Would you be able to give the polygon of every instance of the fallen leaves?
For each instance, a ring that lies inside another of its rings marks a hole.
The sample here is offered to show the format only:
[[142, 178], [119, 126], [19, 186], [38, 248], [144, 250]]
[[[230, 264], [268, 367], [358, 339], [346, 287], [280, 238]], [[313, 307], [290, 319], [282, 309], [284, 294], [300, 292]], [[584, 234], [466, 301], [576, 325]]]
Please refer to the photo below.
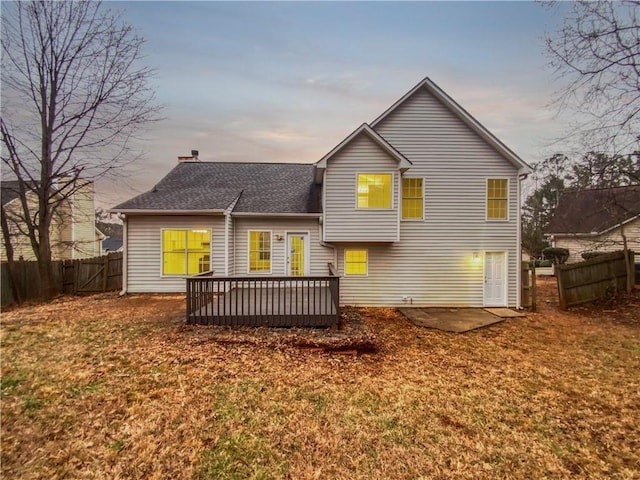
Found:
[[0, 336], [2, 347], [2, 478], [40, 479], [73, 478], [479, 478], [603, 477], [632, 478], [640, 474], [637, 414], [640, 409], [640, 326], [636, 296], [616, 306], [594, 306], [559, 312], [552, 278], [539, 282], [541, 312], [461, 335], [417, 328], [392, 309], [345, 309], [347, 321], [342, 330], [241, 328], [188, 326], [183, 323], [184, 299], [182, 295], [152, 295], [64, 297], [51, 304], [17, 308], [3, 314]]

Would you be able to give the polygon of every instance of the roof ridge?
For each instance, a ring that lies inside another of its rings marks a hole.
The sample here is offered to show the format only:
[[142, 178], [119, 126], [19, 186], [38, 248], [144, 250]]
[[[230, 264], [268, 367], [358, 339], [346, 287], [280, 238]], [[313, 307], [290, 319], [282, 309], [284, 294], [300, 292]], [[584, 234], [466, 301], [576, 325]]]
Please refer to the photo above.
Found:
[[196, 161], [182, 161], [176, 165], [191, 164], [221, 164], [244, 165], [288, 165], [307, 166], [311, 166], [315, 165], [315, 162], [308, 163], [296, 162], [257, 162], [235, 161], [203, 161], [200, 160]]
[[611, 187], [601, 187], [581, 188], [577, 187], [573, 188], [567, 188], [561, 191], [561, 194], [570, 193], [576, 193], [596, 191], [603, 191], [617, 189], [623, 189], [636, 187], [640, 187], [640, 184], [633, 184], [631, 185], [622, 185]]

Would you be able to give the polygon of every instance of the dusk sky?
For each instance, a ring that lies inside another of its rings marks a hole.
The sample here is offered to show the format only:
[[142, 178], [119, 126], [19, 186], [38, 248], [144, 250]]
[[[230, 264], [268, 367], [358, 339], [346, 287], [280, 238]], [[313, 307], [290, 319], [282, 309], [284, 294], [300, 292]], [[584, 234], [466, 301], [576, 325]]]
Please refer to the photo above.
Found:
[[178, 155], [188, 155], [192, 149], [198, 150], [203, 161], [315, 162], [363, 122], [370, 122], [427, 75], [528, 163], [535, 163], [553, 152], [548, 143], [562, 125], [548, 105], [554, 90], [558, 89], [544, 53], [544, 32], [556, 30], [570, 4], [559, 3], [551, 10], [532, 2], [281, 2], [112, 2], [104, 6], [124, 10], [124, 17], [146, 40], [145, 63], [158, 71], [153, 83], [164, 120], [151, 126], [141, 147], [146, 152], [136, 174], [116, 187], [99, 183], [97, 205], [109, 207], [150, 188], [176, 164]]

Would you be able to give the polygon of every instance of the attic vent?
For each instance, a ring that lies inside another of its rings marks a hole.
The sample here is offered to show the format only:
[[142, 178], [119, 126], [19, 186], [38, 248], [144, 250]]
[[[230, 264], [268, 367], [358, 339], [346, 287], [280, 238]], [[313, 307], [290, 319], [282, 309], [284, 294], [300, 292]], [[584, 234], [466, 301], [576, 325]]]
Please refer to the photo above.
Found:
[[191, 150], [191, 155], [189, 156], [178, 156], [178, 161], [198, 161], [199, 151], [197, 150]]

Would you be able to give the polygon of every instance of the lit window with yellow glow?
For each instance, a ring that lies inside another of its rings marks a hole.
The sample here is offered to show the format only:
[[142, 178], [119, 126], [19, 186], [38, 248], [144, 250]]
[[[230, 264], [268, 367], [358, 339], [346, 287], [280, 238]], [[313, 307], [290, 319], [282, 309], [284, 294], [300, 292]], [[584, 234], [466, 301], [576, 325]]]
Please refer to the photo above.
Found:
[[357, 208], [388, 209], [392, 208], [392, 174], [374, 173], [357, 174]]
[[210, 247], [211, 235], [210, 230], [206, 229], [196, 230], [171, 230], [167, 229], [162, 231], [162, 275], [192, 275], [205, 272], [210, 270]]
[[368, 266], [367, 249], [347, 249], [345, 252], [345, 275], [367, 275], [368, 271], [367, 266]]
[[249, 231], [249, 272], [254, 273], [270, 273], [271, 269], [271, 232], [267, 231]]
[[487, 220], [507, 220], [508, 202], [508, 179], [487, 179]]
[[402, 183], [402, 219], [423, 219], [423, 178], [403, 178]]

